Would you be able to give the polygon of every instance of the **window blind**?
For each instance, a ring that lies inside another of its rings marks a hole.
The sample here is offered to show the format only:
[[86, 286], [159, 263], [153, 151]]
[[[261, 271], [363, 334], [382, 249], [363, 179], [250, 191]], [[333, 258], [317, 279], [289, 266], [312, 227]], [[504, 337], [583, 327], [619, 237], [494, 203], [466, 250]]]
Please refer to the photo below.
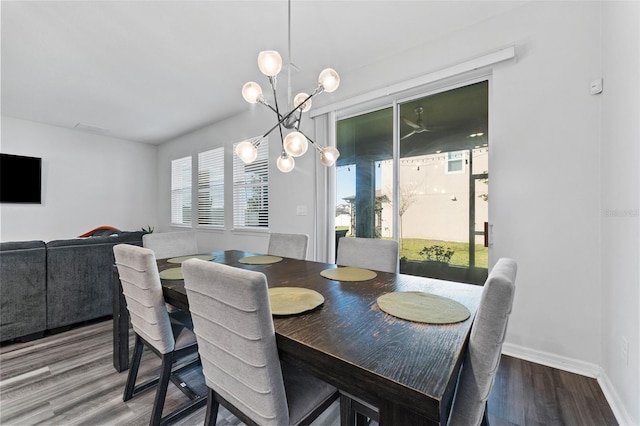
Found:
[[[250, 164], [245, 164], [237, 155], [233, 155], [233, 222], [234, 228], [266, 228], [269, 224], [269, 181], [268, 158], [268, 141], [264, 140], [259, 146], [256, 160]], [[234, 143], [234, 152], [237, 145]]]
[[192, 163], [192, 157], [190, 156], [171, 161], [171, 224], [186, 225], [191, 225], [191, 195]]
[[198, 158], [198, 224], [216, 227], [224, 227], [224, 147], [218, 148], [199, 153]]

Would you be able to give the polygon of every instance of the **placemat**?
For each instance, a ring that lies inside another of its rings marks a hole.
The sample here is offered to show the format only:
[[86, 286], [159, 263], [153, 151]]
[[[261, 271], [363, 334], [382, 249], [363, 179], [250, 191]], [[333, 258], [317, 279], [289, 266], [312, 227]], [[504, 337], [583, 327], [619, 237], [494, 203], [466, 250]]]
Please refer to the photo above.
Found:
[[161, 279], [175, 280], [180, 280], [184, 279], [181, 266], [176, 268], [172, 268], [164, 270], [159, 272], [159, 275]]
[[428, 293], [413, 291], [395, 292], [386, 294], [378, 297], [377, 304], [381, 310], [391, 315], [410, 321], [435, 324], [444, 324], [460, 322], [466, 320], [470, 315], [469, 311], [465, 306], [458, 302], [448, 298]]
[[324, 301], [324, 297], [317, 291], [305, 288], [293, 287], [277, 287], [268, 289], [272, 315], [290, 315], [305, 312], [313, 309], [321, 305]]
[[364, 281], [372, 279], [376, 277], [377, 273], [370, 270], [352, 267], [339, 267], [324, 270], [319, 273], [324, 277], [332, 280], [341, 281]]
[[283, 258], [278, 256], [262, 255], [264, 256], [250, 256], [239, 259], [239, 262], [245, 264], [261, 265], [266, 264], [271, 264], [279, 262], [283, 260]]
[[187, 260], [194, 258], [200, 259], [204, 260], [209, 261], [214, 259], [214, 256], [208, 255], [187, 255], [189, 256], [184, 256], [172, 258], [167, 260], [167, 262], [180, 264]]

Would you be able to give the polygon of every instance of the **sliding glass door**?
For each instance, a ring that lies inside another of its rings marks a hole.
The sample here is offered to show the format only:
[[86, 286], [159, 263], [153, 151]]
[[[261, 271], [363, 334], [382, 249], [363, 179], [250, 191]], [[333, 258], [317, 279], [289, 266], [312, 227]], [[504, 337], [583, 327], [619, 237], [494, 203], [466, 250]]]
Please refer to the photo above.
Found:
[[474, 84], [396, 103], [390, 107], [339, 120], [337, 126], [337, 142], [341, 155], [337, 166], [336, 235], [397, 239], [400, 246], [400, 271], [405, 273], [466, 282], [483, 283], [487, 275], [488, 250], [485, 239], [485, 230], [488, 219], [489, 188], [488, 183], [488, 81], [482, 81]]

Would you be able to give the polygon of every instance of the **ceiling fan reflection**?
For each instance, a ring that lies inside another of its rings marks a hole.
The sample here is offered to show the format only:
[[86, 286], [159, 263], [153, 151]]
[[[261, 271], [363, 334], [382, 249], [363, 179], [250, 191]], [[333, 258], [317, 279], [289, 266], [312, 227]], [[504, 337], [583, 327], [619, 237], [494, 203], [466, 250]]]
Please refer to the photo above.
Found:
[[423, 106], [419, 106], [414, 109], [416, 114], [417, 118], [415, 122], [412, 121], [404, 117], [401, 117], [404, 122], [413, 129], [411, 132], [401, 138], [400, 140], [403, 140], [413, 135], [425, 132], [431, 132], [432, 130], [427, 128], [424, 124], [422, 118], [422, 114], [424, 110]]

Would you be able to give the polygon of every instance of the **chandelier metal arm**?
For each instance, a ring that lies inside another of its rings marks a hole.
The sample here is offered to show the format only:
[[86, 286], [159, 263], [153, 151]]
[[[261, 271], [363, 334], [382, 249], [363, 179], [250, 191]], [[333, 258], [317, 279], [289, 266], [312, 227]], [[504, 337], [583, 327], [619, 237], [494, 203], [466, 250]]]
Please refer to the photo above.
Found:
[[[318, 143], [316, 142], [298, 128], [300, 127], [298, 125], [295, 130], [301, 133], [301, 134], [307, 138], [307, 139], [314, 147], [318, 152], [322, 152], [323, 147]], [[286, 118], [281, 115], [276, 108], [275, 108], [271, 105], [267, 103], [263, 103], [263, 105], [267, 106], [269, 108], [275, 113], [276, 113], [281, 123]], [[309, 96], [305, 101], [311, 98], [313, 96]], [[301, 120], [301, 116], [299, 120], [300, 122]]]
[[[274, 110], [278, 118], [281, 116], [279, 112], [279, 110], [276, 91], [276, 77], [269, 77], [269, 82], [273, 92], [275, 108], [275, 110], [271, 105], [267, 104], [272, 110]], [[280, 134], [282, 150], [283, 153], [284, 151], [284, 139], [282, 127], [282, 123], [283, 122], [279, 121], [278, 126]]]
[[[277, 123], [265, 133], [262, 137], [264, 138], [268, 136], [269, 134], [283, 123], [292, 115], [299, 109], [296, 107], [286, 114], [287, 115], [281, 116], [278, 112], [278, 117], [281, 117]], [[323, 90], [318, 90], [322, 88], [320, 84], [313, 93], [306, 98], [304, 102], [300, 103], [302, 104], [306, 103], [310, 99], [321, 92]], [[273, 106], [272, 106], [266, 102], [262, 102], [262, 104], [269, 107], [273, 110]]]

